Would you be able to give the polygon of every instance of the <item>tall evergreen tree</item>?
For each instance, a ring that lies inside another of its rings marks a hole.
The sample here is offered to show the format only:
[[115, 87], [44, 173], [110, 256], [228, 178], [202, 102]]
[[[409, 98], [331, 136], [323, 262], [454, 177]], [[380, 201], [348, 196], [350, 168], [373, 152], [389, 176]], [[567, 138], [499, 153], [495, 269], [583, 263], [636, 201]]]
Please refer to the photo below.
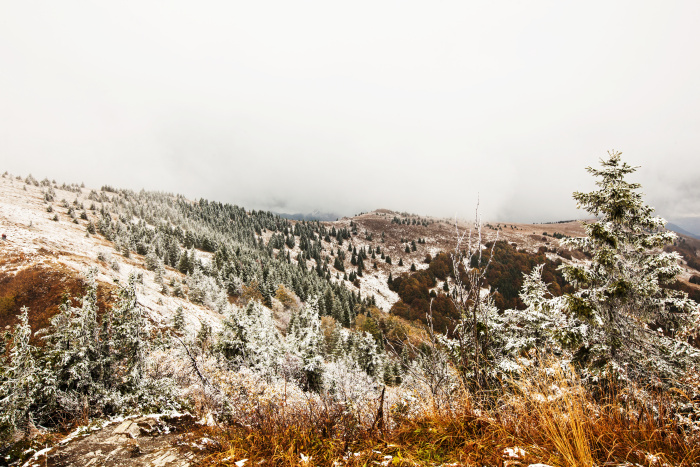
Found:
[[304, 384], [308, 389], [315, 390], [320, 389], [322, 381], [322, 366], [323, 360], [322, 355], [323, 333], [321, 332], [317, 298], [313, 298], [296, 313], [290, 322], [287, 333], [287, 346], [290, 353], [300, 359], [305, 378]]
[[591, 252], [591, 264], [569, 264], [562, 268], [565, 278], [577, 288], [576, 292], [567, 296], [565, 310], [578, 321], [587, 324], [589, 332], [571, 339], [580, 343], [576, 349], [576, 358], [596, 369], [614, 368], [628, 377], [636, 379], [657, 375], [663, 378], [681, 372], [689, 361], [678, 357], [698, 354], [675, 337], [682, 337], [690, 317], [698, 314], [697, 305], [684, 294], [662, 287], [673, 281], [682, 270], [678, 253], [665, 253], [662, 247], [673, 243], [677, 235], [664, 229], [665, 219], [653, 216], [654, 210], [643, 202], [639, 184], [627, 182], [624, 178], [638, 169], [620, 160], [621, 153], [612, 151], [607, 160], [601, 160], [602, 169], [586, 168], [598, 180], [596, 184], [599, 189], [589, 193], [576, 192], [573, 196], [579, 206], [598, 219], [594, 222], [585, 224], [586, 238], [564, 239], [565, 244]]
[[256, 301], [252, 301], [244, 308], [234, 307], [222, 324], [222, 330], [219, 334], [216, 347], [228, 361], [236, 366], [244, 365], [269, 375], [275, 372], [279, 363], [283, 351], [281, 338], [275, 326], [271, 311]]
[[34, 357], [35, 348], [30, 343], [31, 331], [28, 321], [28, 308], [23, 307], [12, 337], [12, 345], [9, 352], [9, 362], [4, 362], [0, 374], [0, 421], [0, 440], [12, 434], [16, 429], [25, 428], [31, 419], [30, 409], [37, 399], [37, 393], [40, 387], [37, 363]]
[[185, 325], [184, 320], [184, 312], [182, 306], [178, 306], [174, 315], [173, 320], [173, 327], [176, 331], [180, 331], [184, 330]]

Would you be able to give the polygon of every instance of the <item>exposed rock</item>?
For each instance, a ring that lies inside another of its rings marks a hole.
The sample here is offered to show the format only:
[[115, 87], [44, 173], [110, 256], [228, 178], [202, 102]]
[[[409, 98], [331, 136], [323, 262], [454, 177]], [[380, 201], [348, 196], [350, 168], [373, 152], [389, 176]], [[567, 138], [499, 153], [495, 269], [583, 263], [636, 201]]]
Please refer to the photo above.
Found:
[[177, 446], [189, 446], [189, 443], [178, 443], [179, 438], [185, 433], [191, 433], [191, 429], [195, 424], [195, 419], [189, 415], [181, 415], [172, 417], [155, 415], [130, 419], [110, 424], [81, 437], [79, 436], [52, 448], [42, 450], [27, 461], [23, 466], [52, 466], [56, 467], [81, 466], [87, 467], [100, 466], [187, 467], [195, 464], [201, 454]]

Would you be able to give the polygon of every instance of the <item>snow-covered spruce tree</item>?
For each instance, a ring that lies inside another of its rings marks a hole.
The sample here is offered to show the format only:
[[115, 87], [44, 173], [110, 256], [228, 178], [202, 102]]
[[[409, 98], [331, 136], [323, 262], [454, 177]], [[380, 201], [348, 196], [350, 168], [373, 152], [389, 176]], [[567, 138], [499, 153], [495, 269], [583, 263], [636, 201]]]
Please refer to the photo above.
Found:
[[[148, 338], [143, 310], [138, 304], [135, 289], [135, 278], [130, 275], [128, 285], [119, 290], [119, 300], [116, 306], [103, 317], [103, 331], [101, 339], [103, 346], [103, 358], [107, 358], [105, 366], [106, 374], [102, 377], [107, 390], [115, 390], [122, 395], [139, 395], [144, 372], [145, 356], [148, 350]], [[112, 343], [112, 348], [105, 347], [105, 343]]]
[[104, 395], [99, 379], [110, 371], [104, 367], [111, 357], [102, 358], [109, 350], [102, 347], [100, 340], [100, 327], [97, 320], [97, 288], [94, 277], [95, 271], [89, 271], [87, 277], [87, 288], [80, 307], [73, 307], [67, 297], [59, 308], [59, 313], [52, 318], [50, 328], [41, 331], [47, 347], [43, 363], [45, 378], [53, 383], [52, 396], [41, 402], [47, 413], [60, 413], [65, 416], [76, 416], [81, 413], [88, 413], [97, 406], [96, 402]]
[[321, 330], [318, 306], [318, 297], [313, 297], [297, 313], [293, 314], [288, 327], [286, 341], [288, 354], [298, 360], [304, 375], [303, 385], [305, 389], [317, 391], [322, 387], [322, 364], [323, 334]]
[[383, 379], [382, 371], [384, 364], [384, 357], [380, 352], [381, 350], [373, 336], [369, 332], [362, 331], [355, 333], [354, 346], [352, 350], [352, 356], [359, 367], [370, 376], [379, 380]]
[[[28, 344], [29, 331], [24, 314], [15, 334], [7, 372], [2, 381], [1, 397], [11, 395], [7, 401], [13, 409], [9, 411], [16, 427], [18, 421], [24, 422], [30, 419], [42, 424], [51, 425], [83, 415], [104, 415], [158, 406], [167, 394], [160, 387], [157, 396], [149, 397], [148, 393], [154, 391], [143, 386], [143, 370], [147, 348], [145, 321], [134, 292], [134, 279], [130, 279], [129, 286], [120, 291], [120, 300], [114, 308], [106, 310], [98, 321], [96, 286], [93, 272], [89, 272], [87, 288], [80, 307], [74, 307], [67, 297], [51, 321], [50, 328], [39, 331], [46, 343], [43, 347], [36, 348]], [[17, 398], [23, 394], [31, 397], [29, 406]]]
[[498, 330], [491, 333], [497, 336], [501, 344], [501, 351], [498, 357], [498, 369], [502, 372], [511, 374], [522, 370], [530, 358], [539, 355], [564, 355], [564, 350], [580, 343], [580, 339], [575, 337], [586, 333], [590, 326], [563, 312], [566, 302], [566, 297], [553, 297], [549, 292], [546, 284], [542, 279], [543, 264], [534, 267], [530, 274], [525, 275], [521, 290], [520, 297], [527, 308], [523, 310], [509, 309], [497, 315]]
[[189, 290], [189, 297], [192, 302], [202, 304], [213, 310], [223, 314], [229, 306], [228, 300], [228, 296], [224, 287], [220, 285], [216, 277], [208, 276], [204, 272], [199, 266], [195, 266], [193, 272], [187, 276], [186, 282]]
[[246, 366], [268, 376], [275, 374], [283, 351], [282, 341], [274, 323], [271, 310], [263, 306], [258, 301], [251, 301], [245, 308], [233, 307], [224, 321], [216, 343], [216, 349], [233, 367]]
[[31, 331], [28, 321], [28, 309], [24, 306], [19, 317], [20, 321], [16, 326], [12, 338], [12, 342], [9, 352], [9, 362], [3, 362], [3, 367], [0, 373], [0, 431], [0, 440], [12, 435], [15, 430], [26, 428], [28, 423], [32, 421], [31, 412], [31, 406], [35, 403], [36, 395], [40, 388], [37, 363], [34, 357], [35, 349], [30, 343]]
[[185, 328], [184, 310], [183, 310], [182, 306], [178, 306], [175, 312], [173, 319], [173, 328], [176, 332], [181, 333]]
[[621, 161], [620, 152], [610, 151], [608, 160], [601, 160], [602, 169], [586, 168], [597, 180], [598, 190], [588, 193], [575, 192], [573, 196], [579, 206], [597, 218], [595, 222], [585, 224], [587, 237], [564, 240], [570, 246], [590, 252], [592, 256], [590, 264], [570, 264], [562, 267], [563, 276], [578, 290], [566, 297], [564, 309], [568, 316], [588, 326], [572, 329], [569, 341], [575, 346], [574, 359], [588, 368], [592, 377], [612, 371], [623, 377], [646, 384], [652, 382], [664, 384], [678, 381], [689, 367], [698, 364], [698, 352], [680, 338], [689, 317], [697, 312], [697, 305], [684, 294], [662, 287], [673, 281], [681, 271], [678, 253], [664, 253], [662, 248], [674, 241], [677, 235], [664, 229], [665, 221], [653, 215], [654, 210], [643, 202], [639, 184], [627, 182], [624, 178], [637, 169]]

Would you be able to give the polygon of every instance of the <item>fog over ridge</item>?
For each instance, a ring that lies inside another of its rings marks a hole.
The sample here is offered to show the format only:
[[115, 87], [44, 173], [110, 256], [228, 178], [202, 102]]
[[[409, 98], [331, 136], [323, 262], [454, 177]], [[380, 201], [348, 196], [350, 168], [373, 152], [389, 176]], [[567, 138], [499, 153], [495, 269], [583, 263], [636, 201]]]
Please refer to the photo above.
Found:
[[631, 165], [642, 166], [632, 178], [642, 184], [645, 200], [663, 216], [692, 231], [700, 231], [700, 134], [700, 29], [700, 4], [688, 0], [671, 3], [609, 2], [562, 3], [558, 2], [358, 2], [348, 5], [319, 2], [172, 2], [128, 1], [110, 5], [76, 1], [56, 2], [8, 2], [0, 19], [0, 168], [17, 174], [139, 189], [163, 190], [261, 209], [290, 213], [331, 212], [346, 215], [381, 208], [447, 217], [471, 218], [478, 197], [484, 217], [495, 221], [540, 222], [587, 217], [575, 208], [571, 193], [595, 188], [585, 169], [616, 148]]

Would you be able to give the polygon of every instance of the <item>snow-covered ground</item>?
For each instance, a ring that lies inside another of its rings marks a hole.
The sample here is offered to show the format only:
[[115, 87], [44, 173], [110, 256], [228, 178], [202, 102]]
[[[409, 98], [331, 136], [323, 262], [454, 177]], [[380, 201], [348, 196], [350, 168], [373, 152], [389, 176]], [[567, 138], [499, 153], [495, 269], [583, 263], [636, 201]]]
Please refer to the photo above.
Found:
[[373, 272], [373, 274], [367, 273], [360, 279], [362, 295], [365, 296], [375, 295], [376, 305], [382, 311], [388, 312], [394, 303], [396, 303], [399, 299], [398, 294], [390, 290], [387, 285], [388, 275], [382, 272]]

